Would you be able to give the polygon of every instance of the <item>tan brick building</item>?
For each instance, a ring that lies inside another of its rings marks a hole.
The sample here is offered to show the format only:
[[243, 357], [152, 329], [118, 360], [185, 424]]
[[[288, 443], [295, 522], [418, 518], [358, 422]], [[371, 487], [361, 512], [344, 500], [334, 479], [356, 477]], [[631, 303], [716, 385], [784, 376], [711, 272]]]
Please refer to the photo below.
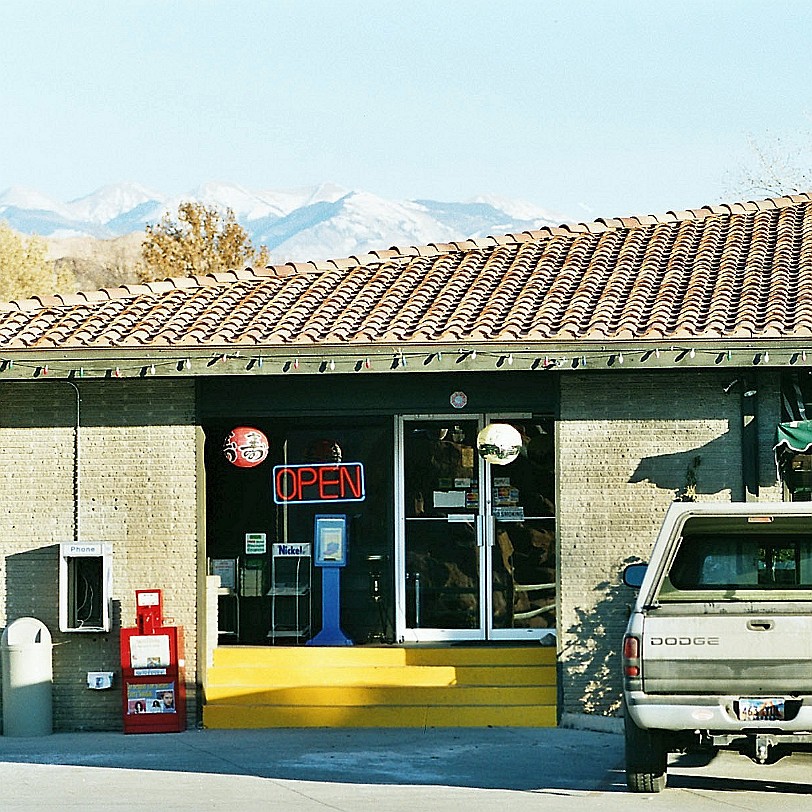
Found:
[[[8, 304], [0, 311], [0, 471], [4, 496], [0, 517], [0, 625], [30, 615], [43, 621], [54, 635], [54, 722], [56, 729], [122, 729], [118, 629], [135, 625], [135, 589], [161, 588], [165, 616], [184, 629], [189, 723], [216, 726], [414, 724], [554, 724], [564, 714], [615, 715], [619, 709], [618, 648], [631, 596], [618, 578], [624, 563], [646, 555], [666, 506], [675, 498], [782, 500], [803, 477], [803, 464], [778, 477], [772, 452], [778, 422], [805, 417], [812, 348], [812, 202], [806, 196], [562, 228], [476, 241], [391, 250], [347, 260], [239, 272]], [[109, 595], [80, 569], [72, 595], [60, 587], [61, 542], [111, 545], [112, 579]], [[342, 516], [350, 547], [335, 594], [326, 569], [296, 554], [314, 541], [316, 515]], [[224, 440], [238, 425], [257, 429], [269, 439], [269, 457], [254, 468], [237, 468], [223, 456]], [[480, 433], [489, 423], [512, 425], [521, 438], [519, 456], [504, 466], [483, 460]], [[337, 485], [341, 465], [364, 466], [363, 496]], [[106, 598], [113, 608], [109, 629], [83, 621]], [[114, 671], [113, 690], [88, 690], [89, 671]], [[346, 644], [309, 644], [332, 621], [346, 637]], [[60, 605], [78, 622], [61, 632]], [[297, 590], [281, 571], [293, 563]]]

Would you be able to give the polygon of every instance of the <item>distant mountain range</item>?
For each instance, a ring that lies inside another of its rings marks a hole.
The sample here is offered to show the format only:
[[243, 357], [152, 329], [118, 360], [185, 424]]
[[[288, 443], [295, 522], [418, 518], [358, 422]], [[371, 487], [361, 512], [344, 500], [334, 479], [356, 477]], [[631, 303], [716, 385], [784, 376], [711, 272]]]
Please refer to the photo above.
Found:
[[176, 219], [179, 202], [193, 200], [224, 211], [229, 207], [250, 235], [255, 246], [267, 245], [275, 262], [294, 260], [302, 261], [344, 257], [384, 248], [442, 242], [516, 232], [557, 224], [571, 219], [526, 203], [484, 196], [468, 202], [441, 202], [430, 200], [391, 201], [366, 192], [347, 190], [330, 184], [291, 190], [252, 190], [230, 183], [208, 183], [185, 195], [170, 197], [129, 182], [102, 188], [86, 196], [64, 204], [36, 191], [12, 186], [0, 195], [0, 219], [20, 233], [58, 240], [79, 236], [105, 240], [143, 231], [147, 223], [158, 223], [165, 213]]

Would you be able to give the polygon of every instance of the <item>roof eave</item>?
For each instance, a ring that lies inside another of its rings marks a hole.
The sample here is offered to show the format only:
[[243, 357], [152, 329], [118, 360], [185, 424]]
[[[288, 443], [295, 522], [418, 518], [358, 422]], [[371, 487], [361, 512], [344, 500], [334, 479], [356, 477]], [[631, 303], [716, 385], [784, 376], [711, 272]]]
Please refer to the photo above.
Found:
[[812, 366], [812, 343], [793, 338], [691, 341], [563, 341], [395, 342], [360, 344], [343, 343], [272, 346], [191, 346], [75, 348], [17, 348], [0, 351], [0, 380], [51, 378], [189, 377], [223, 375], [314, 373], [446, 372], [504, 370], [566, 370], [791, 367]]

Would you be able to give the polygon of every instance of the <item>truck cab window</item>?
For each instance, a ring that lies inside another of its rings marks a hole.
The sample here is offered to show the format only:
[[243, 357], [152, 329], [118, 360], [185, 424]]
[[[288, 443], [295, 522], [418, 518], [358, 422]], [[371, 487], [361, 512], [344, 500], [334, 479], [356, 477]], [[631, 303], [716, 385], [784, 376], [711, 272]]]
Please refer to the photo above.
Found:
[[683, 591], [719, 588], [740, 589], [787, 589], [812, 587], [812, 542], [798, 536], [781, 536], [764, 538], [731, 534], [685, 536], [669, 573], [670, 583], [675, 589]]

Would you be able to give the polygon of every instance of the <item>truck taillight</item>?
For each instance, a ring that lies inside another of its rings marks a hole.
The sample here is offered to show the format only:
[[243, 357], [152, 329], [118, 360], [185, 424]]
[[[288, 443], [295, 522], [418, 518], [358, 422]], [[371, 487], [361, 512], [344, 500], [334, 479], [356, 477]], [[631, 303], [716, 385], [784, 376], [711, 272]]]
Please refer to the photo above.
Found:
[[625, 677], [640, 677], [640, 672], [639, 660], [640, 654], [640, 641], [638, 637], [633, 635], [628, 635], [624, 637], [623, 647], [624, 673]]

